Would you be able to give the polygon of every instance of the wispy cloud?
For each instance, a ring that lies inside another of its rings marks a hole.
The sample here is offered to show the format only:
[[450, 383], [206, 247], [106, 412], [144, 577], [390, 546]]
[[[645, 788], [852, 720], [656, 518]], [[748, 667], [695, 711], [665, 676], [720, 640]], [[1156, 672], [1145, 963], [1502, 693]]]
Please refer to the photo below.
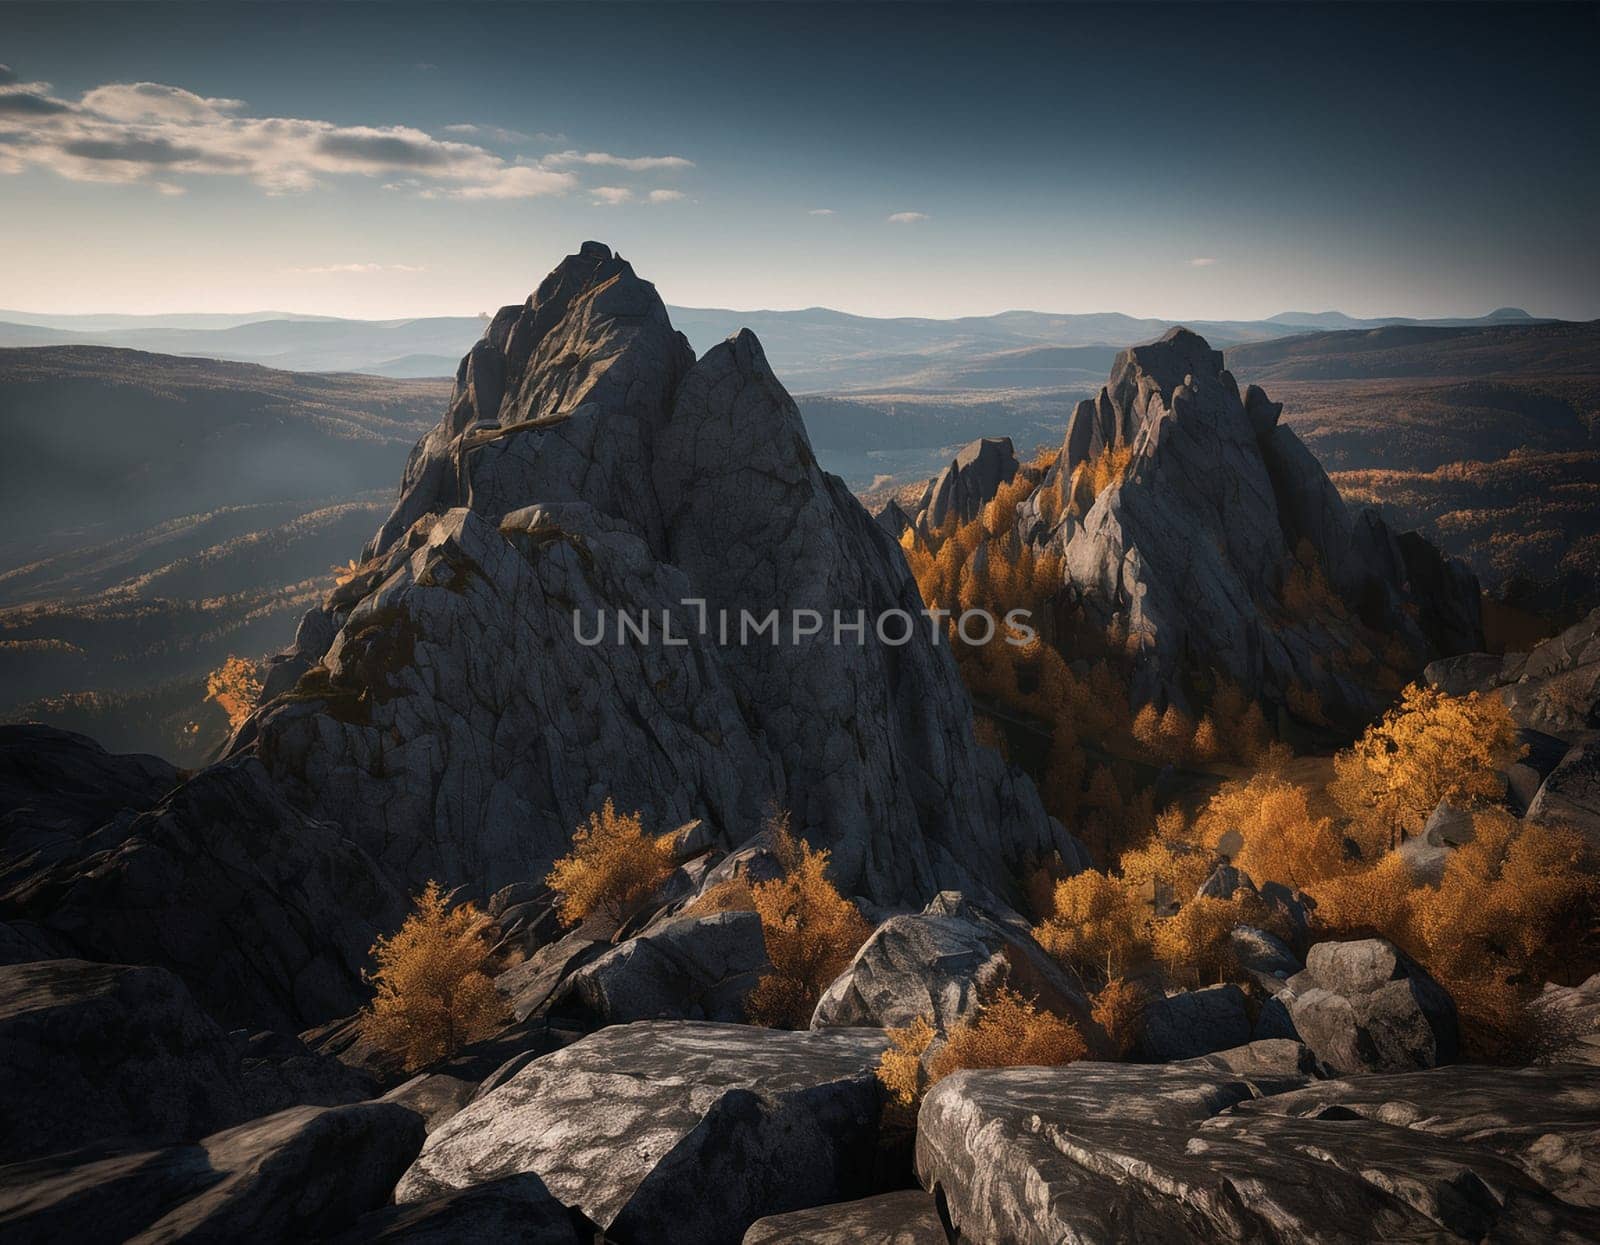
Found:
[[428, 271], [425, 265], [365, 263], [339, 263], [326, 265], [287, 268], [285, 271], [298, 274], [372, 274], [385, 272], [418, 273]]
[[604, 152], [584, 152], [569, 150], [552, 154], [544, 158], [545, 163], [556, 166], [582, 165], [612, 167], [634, 172], [681, 170], [695, 167], [693, 162], [681, 156], [655, 156], [623, 157]]
[[1214, 266], [1219, 261], [1214, 257], [1196, 257], [1188, 260], [1187, 265], [1198, 268]]
[[630, 188], [613, 186], [597, 186], [590, 189], [593, 200], [597, 205], [616, 206], [633, 201], [633, 192]]
[[[678, 156], [619, 157], [609, 153], [568, 150], [541, 158], [507, 157], [459, 137], [442, 137], [405, 125], [351, 126], [314, 119], [251, 115], [243, 100], [203, 96], [174, 85], [146, 82], [103, 84], [74, 98], [58, 96], [46, 82], [24, 82], [9, 67], [0, 68], [0, 175], [41, 167], [73, 181], [121, 184], [144, 183], [166, 194], [183, 193], [179, 178], [194, 175], [241, 178], [272, 194], [303, 193], [340, 176], [383, 178], [383, 188], [430, 198], [505, 200], [561, 195], [581, 189], [580, 169], [615, 168], [630, 172], [682, 170], [695, 166]], [[515, 131], [462, 124], [445, 128], [449, 136], [483, 136], [500, 143], [561, 139], [561, 135], [525, 135]], [[627, 202], [636, 192], [601, 186], [592, 192], [600, 202]], [[645, 201], [661, 203], [680, 197], [680, 191], [650, 192]]]
[[817, 208], [809, 210], [808, 214], [815, 216], [832, 216], [837, 214], [835, 210], [830, 208]]
[[546, 144], [567, 142], [565, 134], [538, 131], [530, 133], [498, 126], [469, 123], [457, 123], [443, 127], [444, 133], [491, 140], [505, 144], [518, 144], [532, 142]]
[[685, 198], [683, 192], [673, 189], [655, 189], [648, 192], [647, 201], [653, 204], [660, 204], [680, 201]]
[[918, 211], [902, 211], [891, 214], [886, 218], [888, 223], [901, 224], [909, 224], [921, 222], [930, 219], [929, 214]]

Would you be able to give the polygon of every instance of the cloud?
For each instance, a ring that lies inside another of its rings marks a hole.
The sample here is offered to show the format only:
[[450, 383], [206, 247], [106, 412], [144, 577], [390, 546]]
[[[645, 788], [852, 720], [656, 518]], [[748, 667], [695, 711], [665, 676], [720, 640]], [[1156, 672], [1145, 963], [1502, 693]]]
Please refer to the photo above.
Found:
[[929, 214], [918, 211], [902, 211], [891, 214], [886, 218], [888, 223], [903, 224], [909, 224], [921, 222], [930, 219]]
[[831, 216], [836, 215], [835, 210], [830, 208], [811, 209], [807, 214], [815, 216]]
[[300, 274], [367, 274], [385, 272], [418, 273], [427, 271], [426, 266], [401, 264], [357, 263], [339, 263], [337, 264], [290, 268], [285, 271]]
[[17, 82], [18, 76], [14, 70], [8, 65], [0, 64], [0, 86], [8, 86]]
[[243, 101], [203, 97], [184, 89], [150, 82], [109, 84], [91, 90], [82, 97], [81, 107], [109, 119], [124, 121], [160, 120], [185, 121], [211, 121], [244, 108]]
[[[520, 132], [465, 124], [446, 127], [441, 136], [405, 125], [342, 125], [317, 119], [250, 115], [243, 101], [203, 96], [177, 86], [148, 82], [100, 84], [74, 100], [57, 96], [46, 82], [21, 82], [12, 70], [0, 72], [0, 176], [38, 167], [73, 181], [119, 184], [147, 184], [166, 194], [183, 193], [175, 178], [193, 175], [239, 177], [272, 194], [305, 193], [338, 177], [371, 177], [386, 189], [426, 197], [488, 202], [560, 195], [581, 189], [580, 169], [615, 168], [633, 172], [693, 168], [692, 162], [677, 156], [618, 157], [608, 153], [567, 150], [545, 158], [508, 157], [462, 138], [482, 135], [507, 144], [530, 138]], [[598, 202], [625, 203], [636, 196], [615, 186], [594, 189]], [[646, 202], [670, 202], [679, 192], [651, 192]], [[560, 135], [536, 135], [540, 141], [560, 141]]]
[[1198, 257], [1187, 260], [1188, 266], [1199, 268], [1213, 266], [1219, 261], [1213, 257]]
[[505, 144], [516, 144], [534, 142], [545, 144], [567, 142], [566, 135], [541, 131], [530, 133], [498, 126], [469, 123], [458, 123], [443, 127], [445, 133], [490, 139]]
[[594, 198], [595, 205], [617, 206], [633, 201], [633, 191], [627, 187], [607, 186], [592, 187], [590, 192]]
[[647, 198], [650, 203], [657, 204], [681, 201], [685, 197], [682, 191], [672, 189], [654, 189], [649, 192]]
[[583, 152], [569, 150], [545, 156], [545, 162], [554, 165], [580, 165], [613, 167], [635, 172], [689, 169], [695, 167], [692, 161], [678, 156], [621, 157], [605, 152]]

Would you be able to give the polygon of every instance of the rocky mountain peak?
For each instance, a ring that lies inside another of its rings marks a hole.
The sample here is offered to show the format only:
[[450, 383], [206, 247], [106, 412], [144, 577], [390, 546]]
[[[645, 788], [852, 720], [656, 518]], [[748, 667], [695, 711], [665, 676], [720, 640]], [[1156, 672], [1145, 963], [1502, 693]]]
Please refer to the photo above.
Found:
[[[1476, 578], [1413, 534], [1395, 535], [1373, 510], [1352, 517], [1329, 478], [1292, 430], [1278, 421], [1283, 408], [1253, 384], [1242, 395], [1221, 354], [1188, 329], [1174, 328], [1158, 341], [1121, 352], [1100, 395], [1077, 404], [1060, 455], [1037, 495], [1019, 509], [1019, 534], [1061, 553], [1068, 585], [1090, 618], [1117, 635], [1137, 653], [1136, 699], [1193, 707], [1195, 691], [1218, 673], [1273, 704], [1295, 703], [1330, 721], [1362, 722], [1377, 706], [1370, 684], [1379, 671], [1356, 668], [1343, 656], [1397, 636], [1407, 670], [1438, 654], [1473, 647], [1480, 630]], [[1102, 487], [1087, 481], [1095, 474], [1115, 477]]]
[[[525, 303], [502, 310], [463, 361], [447, 413], [413, 451], [396, 506], [353, 577], [302, 622], [294, 649], [273, 667], [262, 706], [237, 738], [312, 815], [337, 822], [394, 877], [411, 887], [430, 877], [488, 888], [541, 875], [583, 818], [609, 797], [662, 828], [701, 818], [724, 848], [744, 842], [773, 806], [790, 810], [797, 830], [830, 851], [843, 888], [882, 903], [919, 903], [942, 888], [999, 889], [1023, 855], [1075, 846], [1044, 813], [1031, 783], [973, 740], [970, 704], [946, 649], [936, 645], [902, 552], [838, 480], [819, 469], [797, 408], [776, 378], [754, 333], [740, 331], [696, 360], [650, 284], [599, 243], [566, 258]], [[912, 621], [906, 643], [887, 643], [875, 623], [896, 610]], [[646, 629], [647, 642], [621, 637], [620, 617]]]

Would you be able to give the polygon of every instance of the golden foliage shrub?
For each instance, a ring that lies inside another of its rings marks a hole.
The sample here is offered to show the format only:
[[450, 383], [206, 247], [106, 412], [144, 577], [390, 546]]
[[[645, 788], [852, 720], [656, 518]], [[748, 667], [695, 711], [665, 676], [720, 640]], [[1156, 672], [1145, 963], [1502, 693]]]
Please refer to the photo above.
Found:
[[1043, 947], [1063, 962], [1081, 973], [1103, 973], [1109, 978], [1144, 959], [1148, 953], [1144, 916], [1129, 886], [1096, 870], [1088, 870], [1056, 883], [1052, 914], [1033, 931]]
[[360, 1020], [361, 1031], [376, 1047], [397, 1057], [409, 1072], [451, 1055], [464, 1046], [492, 1035], [507, 1018], [505, 1003], [487, 973], [491, 950], [487, 937], [490, 921], [471, 903], [450, 909], [439, 885], [431, 881], [415, 901], [415, 910], [392, 937], [380, 937], [370, 951], [376, 960], [374, 1001]]
[[822, 992], [841, 973], [872, 931], [854, 904], [840, 894], [826, 876], [829, 852], [815, 849], [788, 832], [786, 817], [773, 823], [774, 851], [786, 868], [783, 878], [757, 883], [749, 889], [753, 905], [761, 920], [767, 952], [774, 970], [759, 981], [746, 1004], [752, 1022], [773, 1027], [805, 1028]]
[[924, 1090], [921, 1062], [924, 1053], [937, 1035], [937, 1031], [925, 1016], [917, 1016], [908, 1026], [886, 1029], [889, 1045], [880, 1058], [876, 1075], [894, 1100], [902, 1106], [910, 1106], [916, 1103]]
[[1203, 715], [1196, 727], [1190, 750], [1191, 755], [1195, 761], [1203, 763], [1218, 760], [1226, 753], [1212, 718], [1208, 715]]
[[1119, 866], [1123, 883], [1136, 891], [1147, 892], [1159, 902], [1186, 902], [1210, 875], [1214, 866], [1212, 854], [1178, 838], [1167, 838], [1156, 835], [1139, 847], [1123, 852]]
[[1088, 1052], [1083, 1036], [1073, 1023], [1041, 1009], [1017, 992], [1002, 985], [981, 1008], [975, 1020], [964, 1022], [948, 1032], [943, 1046], [931, 1057], [930, 1085], [959, 1070], [1021, 1066], [1055, 1066], [1083, 1059]]
[[1594, 962], [1593, 940], [1600, 898], [1591, 852], [1581, 834], [1563, 827], [1521, 821], [1500, 809], [1475, 814], [1473, 840], [1452, 851], [1438, 887], [1414, 887], [1399, 856], [1389, 853], [1370, 869], [1317, 884], [1312, 890], [1320, 923], [1339, 932], [1379, 931], [1418, 959], [1456, 1000], [1467, 1053], [1480, 1058], [1526, 1061], [1547, 1054], [1552, 1042], [1551, 1019], [1536, 1006], [1540, 987], [1560, 968]]
[[1118, 976], [1108, 979], [1094, 997], [1091, 1015], [1106, 1035], [1112, 1055], [1118, 1059], [1124, 1059], [1131, 1053], [1142, 1031], [1147, 1001], [1145, 992], [1138, 986]]
[[1237, 972], [1237, 962], [1231, 950], [1229, 935], [1233, 928], [1247, 921], [1248, 914], [1242, 901], [1197, 897], [1186, 901], [1175, 914], [1156, 920], [1150, 929], [1153, 953], [1169, 978], [1176, 983], [1197, 987], [1220, 982]]
[[1196, 836], [1202, 844], [1213, 848], [1227, 831], [1238, 830], [1244, 843], [1234, 862], [1257, 883], [1275, 881], [1300, 890], [1314, 882], [1347, 871], [1342, 838], [1330, 817], [1313, 815], [1308, 791], [1275, 775], [1258, 773], [1248, 780], [1225, 783], [1196, 820]]
[[1335, 778], [1328, 791], [1353, 822], [1364, 851], [1376, 852], [1419, 830], [1441, 799], [1462, 806], [1501, 795], [1503, 788], [1502, 770], [1518, 753], [1515, 724], [1501, 699], [1473, 692], [1461, 697], [1413, 684], [1403, 689], [1400, 704], [1387, 711], [1353, 746], [1335, 757]]
[[619, 814], [609, 798], [599, 813], [593, 813], [575, 832], [569, 853], [556, 861], [545, 882], [556, 893], [558, 911], [564, 924], [574, 925], [596, 912], [615, 920], [621, 920], [645, 901], [673, 870], [669, 841], [645, 833], [639, 813]]
[[207, 676], [207, 699], [216, 703], [227, 715], [231, 730], [237, 730], [248, 717], [262, 692], [262, 683], [257, 663], [239, 656], [229, 656], [220, 667]]

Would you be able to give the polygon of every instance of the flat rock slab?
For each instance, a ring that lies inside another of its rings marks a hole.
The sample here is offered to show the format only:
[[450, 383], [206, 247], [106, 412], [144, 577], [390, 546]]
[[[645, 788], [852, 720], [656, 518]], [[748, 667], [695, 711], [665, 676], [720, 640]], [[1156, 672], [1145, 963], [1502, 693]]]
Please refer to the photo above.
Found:
[[[1080, 1063], [1063, 1067], [964, 1072], [948, 1078], [928, 1093], [918, 1119], [917, 1170], [923, 1184], [943, 1197], [961, 1239], [1013, 1242], [1095, 1242], [1218, 1240], [1263, 1242], [1478, 1241], [1575, 1242], [1596, 1240], [1600, 1215], [1562, 1195], [1584, 1180], [1573, 1165], [1592, 1158], [1586, 1143], [1561, 1139], [1560, 1118], [1575, 1111], [1595, 1118], [1591, 1084], [1541, 1069], [1498, 1101], [1534, 1129], [1543, 1112], [1556, 1119], [1558, 1138], [1548, 1144], [1560, 1170], [1551, 1177], [1501, 1143], [1493, 1122], [1486, 1140], [1473, 1125], [1474, 1093], [1449, 1089], [1432, 1071], [1348, 1082], [1358, 1102], [1371, 1082], [1388, 1081], [1388, 1098], [1410, 1089], [1415, 1110], [1403, 1119], [1342, 1104], [1332, 1084], [1303, 1089], [1201, 1068]], [[1424, 1128], [1415, 1121], [1435, 1115], [1451, 1122]], [[1506, 1070], [1488, 1069], [1478, 1094]]]
[[218, 1133], [199, 1142], [146, 1152], [81, 1151], [0, 1169], [0, 1239], [10, 1242], [126, 1241], [149, 1245], [170, 1242], [266, 1242], [311, 1240], [345, 1229], [360, 1216], [385, 1204], [395, 1181], [423, 1144], [423, 1123], [418, 1115], [396, 1104], [365, 1103], [334, 1107], [298, 1107]]
[[445, 1194], [429, 1201], [388, 1207], [365, 1216], [347, 1233], [337, 1239], [336, 1245], [461, 1245], [465, 1242], [481, 1242], [485, 1245], [591, 1245], [595, 1238], [594, 1227], [556, 1200], [537, 1176], [528, 1172]]
[[162, 969], [57, 960], [0, 966], [0, 1162], [77, 1148], [107, 1138], [146, 1138], [157, 1144], [197, 1137], [243, 1118], [245, 1101], [238, 1056], [219, 1027], [201, 1011], [180, 979]]
[[767, 1217], [752, 1225], [743, 1240], [743, 1245], [946, 1245], [949, 1239], [938, 1214], [935, 1199], [920, 1190], [903, 1190], [858, 1200]]
[[456, 1189], [525, 1172], [537, 1174], [558, 1200], [583, 1212], [619, 1243], [736, 1243], [759, 1217], [870, 1194], [883, 1095], [873, 1071], [886, 1043], [882, 1032], [852, 1030], [800, 1033], [696, 1022], [644, 1022], [605, 1029], [528, 1065], [500, 1087], [473, 1102], [434, 1133], [395, 1191], [399, 1204], [422, 1201]]

